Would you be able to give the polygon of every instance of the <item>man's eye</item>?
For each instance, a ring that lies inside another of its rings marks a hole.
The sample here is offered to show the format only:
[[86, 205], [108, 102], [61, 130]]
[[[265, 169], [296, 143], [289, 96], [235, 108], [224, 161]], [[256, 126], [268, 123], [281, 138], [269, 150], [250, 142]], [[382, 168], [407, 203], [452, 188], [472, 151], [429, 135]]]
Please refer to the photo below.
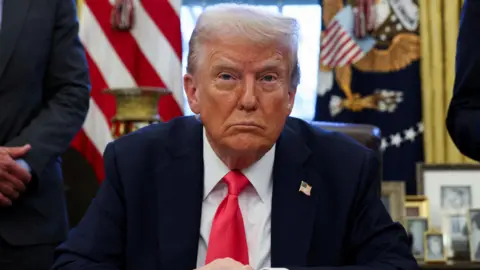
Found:
[[272, 75], [265, 75], [263, 78], [264, 81], [271, 82], [276, 80], [277, 79], [276, 76]]
[[221, 73], [218, 77], [223, 80], [229, 80], [233, 79], [233, 76], [229, 74], [225, 73]]

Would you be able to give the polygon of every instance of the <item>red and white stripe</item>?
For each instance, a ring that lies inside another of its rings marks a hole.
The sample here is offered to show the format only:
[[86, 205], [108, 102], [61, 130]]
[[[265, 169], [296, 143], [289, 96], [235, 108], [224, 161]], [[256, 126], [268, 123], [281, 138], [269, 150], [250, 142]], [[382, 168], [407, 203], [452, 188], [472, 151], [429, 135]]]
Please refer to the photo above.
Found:
[[103, 180], [104, 172], [102, 154], [107, 144], [113, 140], [110, 132], [111, 128], [111, 120], [116, 110], [114, 97], [101, 93], [103, 89], [110, 88], [144, 86], [164, 87], [170, 90], [173, 94], [169, 96], [162, 97], [159, 103], [159, 115], [165, 121], [183, 114], [183, 101], [181, 57], [182, 53], [180, 22], [180, 16], [181, 0], [134, 0], [134, 28], [129, 32], [118, 32], [111, 29], [110, 16], [114, 0], [84, 0], [79, 3], [80, 38], [85, 48], [90, 71], [91, 85], [91, 91], [90, 108], [83, 128], [72, 142], [72, 146], [82, 153], [92, 166], [99, 181]]
[[364, 55], [364, 53], [352, 37], [346, 32], [338, 21], [334, 20], [327, 28], [324, 32], [325, 34], [321, 41], [320, 56], [320, 63], [325, 66], [332, 68], [339, 67], [354, 63], [360, 60]]

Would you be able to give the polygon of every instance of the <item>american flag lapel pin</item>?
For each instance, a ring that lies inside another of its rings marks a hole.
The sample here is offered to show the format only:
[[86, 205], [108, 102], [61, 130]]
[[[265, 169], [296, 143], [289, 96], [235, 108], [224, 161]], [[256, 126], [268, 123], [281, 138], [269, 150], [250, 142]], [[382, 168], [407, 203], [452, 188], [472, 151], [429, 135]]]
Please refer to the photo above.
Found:
[[300, 184], [299, 192], [301, 192], [305, 194], [306, 196], [310, 196], [311, 194], [311, 192], [312, 186], [311, 186], [307, 183], [303, 181], [301, 181], [301, 186]]

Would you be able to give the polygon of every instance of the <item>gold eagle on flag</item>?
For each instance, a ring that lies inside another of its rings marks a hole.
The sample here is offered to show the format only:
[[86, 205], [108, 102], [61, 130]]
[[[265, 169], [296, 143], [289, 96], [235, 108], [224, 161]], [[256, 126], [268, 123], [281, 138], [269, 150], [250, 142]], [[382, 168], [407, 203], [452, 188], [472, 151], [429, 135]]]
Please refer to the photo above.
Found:
[[[367, 109], [392, 111], [392, 109], [381, 109], [389, 107], [395, 109], [397, 103], [401, 101], [400, 93], [385, 91], [378, 92], [362, 97], [358, 93], [354, 93], [351, 88], [352, 72], [352, 65], [359, 71], [381, 73], [394, 72], [402, 69], [420, 58], [420, 46], [418, 6], [418, 0], [376, 0], [375, 7], [375, 28], [371, 35], [376, 41], [376, 46], [362, 58], [353, 64], [339, 67], [330, 68], [320, 63], [320, 74], [319, 85], [319, 94], [322, 95], [326, 92], [331, 90], [331, 85], [323, 85], [327, 79], [333, 85], [333, 78], [325, 77], [325, 73], [334, 73], [339, 87], [345, 95], [344, 99], [333, 96], [330, 105], [333, 116], [343, 109], [354, 111], [360, 111]], [[322, 18], [324, 25], [328, 26], [338, 12], [344, 8], [343, 0], [323, 0], [322, 8], [323, 12]], [[332, 105], [338, 107], [332, 110]], [[322, 31], [322, 38], [326, 33]], [[356, 1], [349, 0], [352, 4]]]

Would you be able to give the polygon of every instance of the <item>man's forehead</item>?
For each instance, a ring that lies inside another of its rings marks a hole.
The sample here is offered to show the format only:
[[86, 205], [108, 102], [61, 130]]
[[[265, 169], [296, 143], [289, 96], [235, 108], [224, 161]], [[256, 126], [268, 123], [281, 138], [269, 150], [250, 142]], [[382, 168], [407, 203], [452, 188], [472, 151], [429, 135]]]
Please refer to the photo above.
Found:
[[216, 65], [263, 65], [261, 66], [281, 65], [286, 62], [287, 58], [285, 53], [280, 50], [274, 48], [270, 49], [267, 48], [263, 50], [246, 50], [233, 47], [222, 47], [212, 48], [209, 52], [209, 57], [211, 64]]

